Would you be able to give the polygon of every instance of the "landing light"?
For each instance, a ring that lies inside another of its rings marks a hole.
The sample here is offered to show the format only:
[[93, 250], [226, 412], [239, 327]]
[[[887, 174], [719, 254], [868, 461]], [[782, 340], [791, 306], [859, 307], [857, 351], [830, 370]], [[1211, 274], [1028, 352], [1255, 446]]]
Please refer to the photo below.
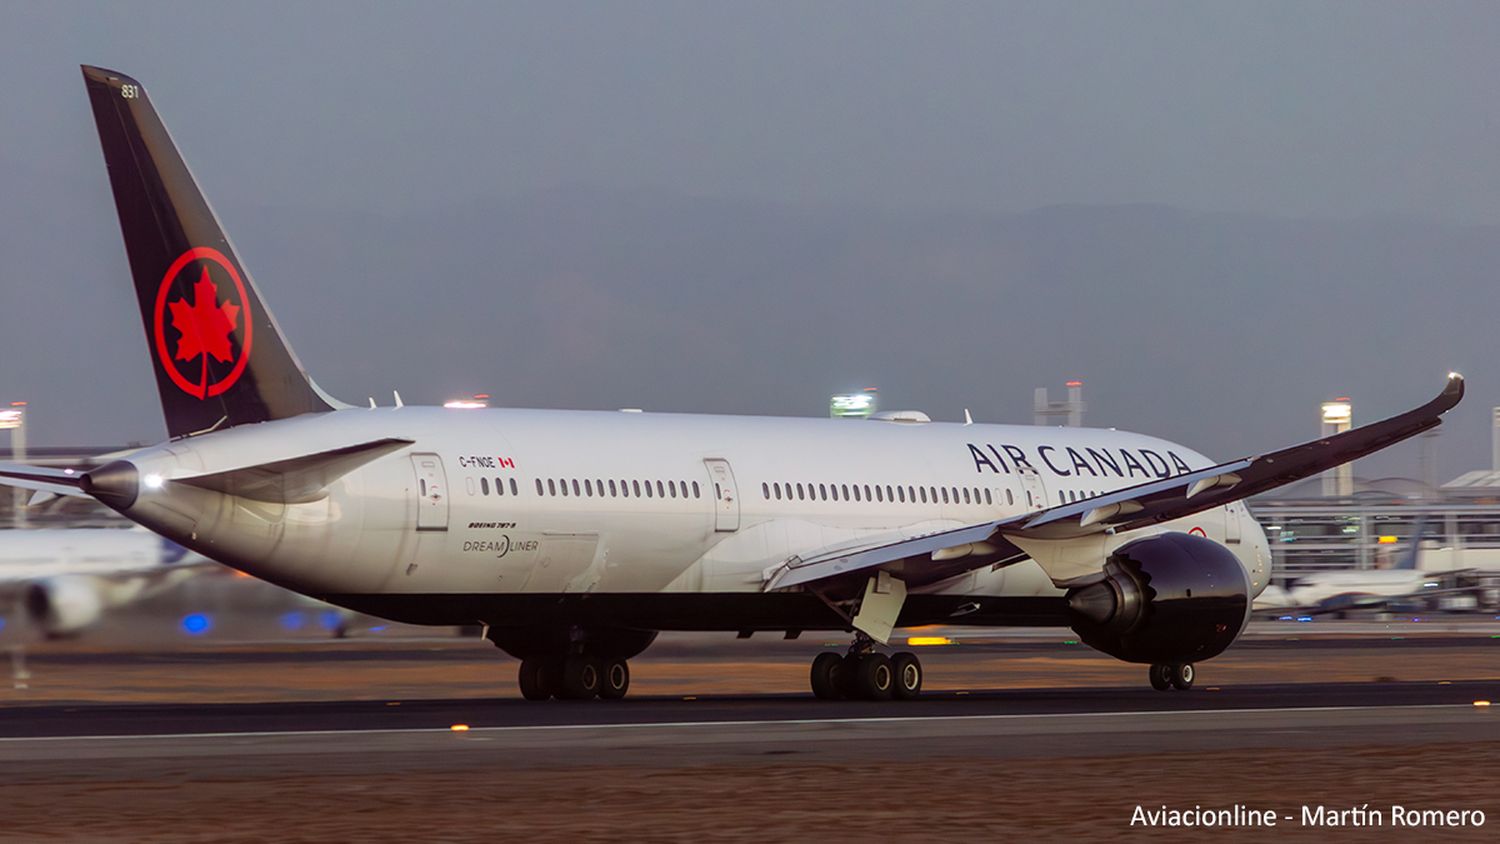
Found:
[[917, 636], [908, 638], [907, 643], [910, 646], [939, 646], [952, 644], [952, 640], [948, 637], [938, 636]]
[[164, 481], [163, 477], [159, 474], [152, 473], [143, 477], [143, 482], [146, 487], [154, 490], [162, 488]]
[[1487, 700], [1477, 700], [1472, 703], [1476, 707], [1483, 708], [1491, 706], [1491, 701]]
[[459, 723], [450, 726], [450, 731], [455, 732], [465, 732], [470, 730], [470, 725]]

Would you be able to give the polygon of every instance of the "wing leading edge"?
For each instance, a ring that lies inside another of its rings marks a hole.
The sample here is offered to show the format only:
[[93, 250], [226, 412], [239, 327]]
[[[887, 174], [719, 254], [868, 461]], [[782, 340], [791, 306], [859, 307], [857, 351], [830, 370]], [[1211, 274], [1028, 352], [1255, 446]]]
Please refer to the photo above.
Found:
[[1343, 433], [1165, 479], [1156, 480], [1095, 497], [1007, 519], [966, 526], [878, 546], [791, 559], [768, 571], [763, 589], [771, 591], [810, 586], [856, 589], [871, 571], [884, 570], [915, 588], [979, 568], [1020, 559], [1026, 555], [1011, 539], [1074, 539], [1101, 533], [1133, 530], [1189, 516], [1294, 482], [1380, 450], [1441, 424], [1441, 415], [1457, 405], [1465, 393], [1463, 376], [1452, 372], [1438, 397], [1413, 410]]

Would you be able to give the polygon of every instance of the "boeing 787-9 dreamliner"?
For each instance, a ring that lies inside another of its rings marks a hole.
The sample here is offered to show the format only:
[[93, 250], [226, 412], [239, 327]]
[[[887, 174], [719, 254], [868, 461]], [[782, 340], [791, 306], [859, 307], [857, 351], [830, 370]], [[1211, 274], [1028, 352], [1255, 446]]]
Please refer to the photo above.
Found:
[[520, 660], [519, 685], [526, 698], [621, 698], [629, 686], [628, 662], [664, 631], [847, 631], [848, 652], [823, 652], [810, 665], [811, 690], [820, 698], [911, 699], [922, 690], [923, 666], [912, 653], [885, 653], [893, 629], [917, 625], [1067, 625], [1094, 649], [1146, 666], [1156, 689], [1189, 688], [1196, 663], [1214, 657], [1238, 638], [1268, 577], [1269, 546], [1241, 499], [1363, 456], [1434, 427], [1463, 394], [1463, 380], [1453, 373], [1436, 399], [1391, 419], [1289, 448], [1219, 463], [1175, 442], [1114, 430], [938, 423], [912, 412], [866, 421], [648, 413], [351, 406], [333, 399], [308, 378], [138, 81], [115, 71], [83, 67], [170, 439], [79, 475], [18, 465], [0, 467], [4, 482], [57, 494], [91, 496], [137, 523], [228, 566], [339, 606], [413, 624], [482, 624], [491, 643]]

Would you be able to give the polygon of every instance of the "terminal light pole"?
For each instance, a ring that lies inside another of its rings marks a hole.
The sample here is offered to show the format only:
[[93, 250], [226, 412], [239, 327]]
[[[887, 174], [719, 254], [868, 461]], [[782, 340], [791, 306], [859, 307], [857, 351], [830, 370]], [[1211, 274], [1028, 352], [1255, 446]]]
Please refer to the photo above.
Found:
[[[9, 408], [0, 409], [0, 429], [7, 429], [11, 431], [12, 460], [17, 463], [26, 463], [25, 414], [26, 401], [10, 402]], [[13, 528], [25, 528], [27, 523], [26, 504], [27, 492], [16, 487], [13, 491]]]
[[[1322, 436], [1328, 437], [1350, 430], [1352, 426], [1352, 403], [1349, 397], [1340, 397], [1321, 404]], [[1352, 461], [1324, 472], [1322, 479], [1322, 493], [1324, 497], [1348, 497], [1353, 495], [1353, 466]]]

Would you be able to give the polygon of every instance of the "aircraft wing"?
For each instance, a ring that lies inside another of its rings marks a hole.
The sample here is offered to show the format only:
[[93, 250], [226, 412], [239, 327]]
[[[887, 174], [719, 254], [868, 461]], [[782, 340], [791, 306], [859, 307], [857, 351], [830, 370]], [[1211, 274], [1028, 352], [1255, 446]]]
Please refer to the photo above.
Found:
[[1364, 456], [1421, 433], [1441, 423], [1441, 416], [1464, 397], [1464, 378], [1453, 372], [1439, 395], [1422, 406], [1390, 418], [1318, 440], [1131, 487], [1008, 519], [981, 523], [905, 539], [873, 547], [796, 556], [767, 571], [763, 589], [771, 591], [807, 586], [856, 589], [872, 571], [884, 570], [913, 587], [929, 584], [978, 568], [1018, 561], [1026, 556], [1009, 538], [1060, 540], [1079, 538], [1109, 531], [1128, 531], [1183, 518], [1285, 485]]

